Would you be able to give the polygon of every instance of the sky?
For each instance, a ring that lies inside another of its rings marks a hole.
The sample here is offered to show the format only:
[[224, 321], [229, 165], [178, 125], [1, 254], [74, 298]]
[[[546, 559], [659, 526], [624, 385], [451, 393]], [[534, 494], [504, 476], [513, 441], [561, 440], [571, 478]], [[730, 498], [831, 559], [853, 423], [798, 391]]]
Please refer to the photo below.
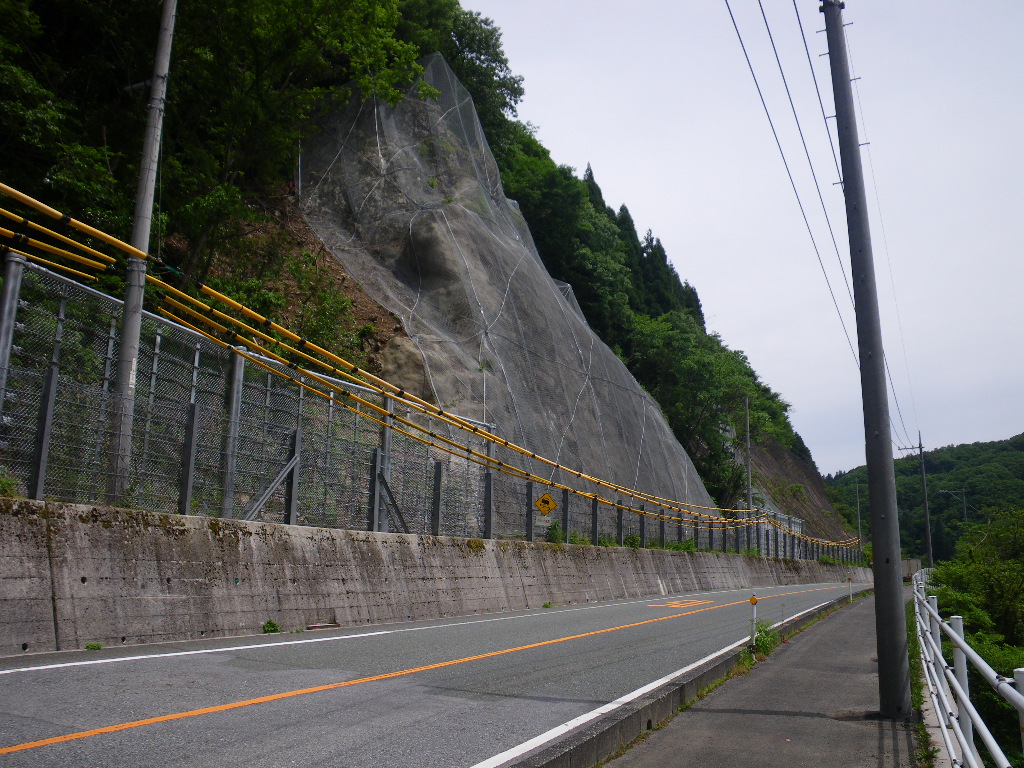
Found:
[[[641, 235], [649, 228], [662, 241], [679, 275], [698, 290], [709, 330], [746, 355], [759, 376], [791, 405], [790, 417], [824, 475], [865, 464], [859, 372], [846, 334], [857, 348], [853, 306], [842, 272], [849, 274], [845, 210], [829, 136], [834, 109], [819, 0], [762, 0], [811, 160], [807, 160], [757, 0], [565, 0], [463, 0], [463, 7], [491, 18], [500, 29], [511, 69], [525, 78], [518, 119], [530, 122], [556, 162], [583, 172], [589, 162], [609, 206], [627, 205]], [[925, 448], [1008, 438], [1024, 431], [1024, 52], [1024, 4], [1013, 2], [847, 0], [844, 13], [855, 81], [884, 343], [895, 394], [889, 397], [895, 445], [916, 445], [919, 430]], [[809, 234], [732, 22], [731, 5], [809, 222]], [[811, 72], [820, 86], [824, 116]], [[798, 9], [810, 56], [797, 22]]]

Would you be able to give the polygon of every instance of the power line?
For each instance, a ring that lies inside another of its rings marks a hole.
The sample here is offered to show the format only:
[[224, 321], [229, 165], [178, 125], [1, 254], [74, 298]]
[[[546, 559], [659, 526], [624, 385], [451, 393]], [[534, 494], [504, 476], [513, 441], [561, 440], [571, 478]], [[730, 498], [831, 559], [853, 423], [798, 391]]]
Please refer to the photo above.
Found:
[[821, 268], [830, 294], [856, 365], [860, 367], [857, 354], [844, 320], [815, 239], [803, 204], [798, 191], [788, 162], [761, 88], [734, 15], [728, 0], [724, 0], [725, 4], [739, 41], [743, 53], [767, 118], [794, 194], [819, 264]]
[[[910, 374], [905, 338], [889, 250], [884, 220], [870, 146], [870, 142], [866, 142], [868, 164], [873, 188], [875, 205], [882, 237], [889, 279], [897, 321], [897, 327], [911, 401], [915, 425], [919, 426], [919, 422]], [[858, 111], [866, 139], [867, 131], [863, 108], [859, 92], [859, 79], [856, 75], [850, 47], [849, 35], [844, 31], [853, 79], [853, 91], [856, 97]], [[890, 368], [886, 359], [886, 368], [900, 420], [903, 424], [902, 413], [892, 380]], [[908, 444], [913, 442], [904, 423], [903, 428]]]
[[762, 0], [758, 0], [759, 7], [787, 96], [809, 168], [835, 251], [840, 270], [852, 305], [853, 301], [853, 293], [843, 264], [838, 245], [814, 166], [787, 80], [764, 8]]
[[806, 37], [800, 16], [796, 0], [793, 0], [793, 5], [804, 46], [807, 59], [826, 131], [829, 141], [837, 173], [837, 177], [841, 182], [842, 178], [842, 173], [836, 148], [833, 140], [831, 131], [828, 126], [828, 118], [824, 105], [819, 85], [816, 76]]

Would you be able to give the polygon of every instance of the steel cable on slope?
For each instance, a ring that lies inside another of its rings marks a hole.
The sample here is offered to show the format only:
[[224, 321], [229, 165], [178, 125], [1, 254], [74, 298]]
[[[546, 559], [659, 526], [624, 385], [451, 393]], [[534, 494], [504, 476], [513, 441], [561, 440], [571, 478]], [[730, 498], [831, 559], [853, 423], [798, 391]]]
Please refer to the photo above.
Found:
[[[187, 307], [181, 302], [170, 299], [172, 306], [184, 310], [237, 341], [244, 341], [304, 377], [309, 377], [378, 413], [383, 418], [379, 419], [357, 409], [348, 408], [382, 426], [387, 426], [388, 413], [384, 408], [365, 400], [306, 370], [300, 370], [297, 364], [262, 348], [253, 338], [258, 337], [346, 379], [369, 387], [379, 395], [393, 399], [428, 416], [435, 417], [462, 431], [470, 433], [604, 489], [690, 517], [686, 519], [625, 505], [557, 483], [483, 454], [401, 417], [390, 417], [414, 430], [427, 433], [431, 440], [396, 427], [391, 427], [416, 440], [475, 463], [598, 501], [643, 516], [697, 527], [699, 517], [709, 525], [719, 524], [721, 529], [740, 528], [766, 521], [766, 514], [740, 519], [715, 515], [706, 512], [746, 513], [750, 510], [727, 509], [679, 502], [621, 486], [558, 464], [426, 402], [396, 386], [365, 371], [202, 283], [195, 283], [200, 292], [261, 325], [267, 332], [260, 331], [151, 275], [146, 280], [166, 292], [214, 315], [215, 320]], [[321, 396], [334, 397], [242, 351], [233, 349], [254, 364]], [[0, 190], [26, 204], [66, 223], [73, 220], [0, 183]], [[82, 224], [83, 231], [104, 241], [129, 255], [141, 253], [118, 240]], [[162, 308], [160, 313], [224, 347], [232, 346]], [[242, 328], [255, 337], [247, 339], [216, 320], [229, 322]], [[275, 332], [299, 346], [294, 348], [273, 337]], [[177, 271], [158, 259], [143, 253], [155, 264]], [[85, 259], [103, 272], [109, 266]], [[69, 252], [56, 249], [68, 257], [76, 257]]]
[[859, 360], [833, 290], [803, 204], [787, 159], [754, 69], [741, 33], [730, 5], [729, 0], [724, 1], [761, 102], [782, 160], [802, 217], [824, 277], [843, 330], [856, 365], [859, 367]]

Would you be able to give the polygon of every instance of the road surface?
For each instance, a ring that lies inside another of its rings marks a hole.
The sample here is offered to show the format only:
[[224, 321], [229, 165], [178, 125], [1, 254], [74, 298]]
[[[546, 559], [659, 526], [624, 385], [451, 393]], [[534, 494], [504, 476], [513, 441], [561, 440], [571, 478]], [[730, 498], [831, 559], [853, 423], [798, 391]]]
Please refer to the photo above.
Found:
[[327, 766], [339, 767], [388, 766], [494, 768], [548, 743], [576, 724], [602, 715], [645, 688], [744, 640], [749, 635], [752, 591], [758, 593], [758, 618], [776, 622], [845, 594], [847, 584], [819, 584], [700, 593], [348, 629], [0, 658], [0, 767], [64, 766]]

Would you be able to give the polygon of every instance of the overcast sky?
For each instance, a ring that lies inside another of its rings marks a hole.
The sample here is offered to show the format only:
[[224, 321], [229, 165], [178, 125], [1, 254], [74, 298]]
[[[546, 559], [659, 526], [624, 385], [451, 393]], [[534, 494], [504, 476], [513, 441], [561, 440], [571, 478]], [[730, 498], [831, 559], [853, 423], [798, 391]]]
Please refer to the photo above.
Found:
[[[463, 0], [463, 5], [496, 21], [513, 71], [524, 76], [526, 93], [518, 116], [538, 126], [538, 136], [557, 162], [583, 171], [589, 162], [610, 206], [627, 205], [641, 234], [649, 228], [661, 239], [677, 270], [699, 293], [708, 325], [730, 347], [745, 352], [760, 377], [792, 405], [791, 417], [824, 474], [865, 463], [859, 375], [724, 0]], [[895, 441], [903, 446], [921, 430], [925, 448], [1006, 438], [1024, 431], [1024, 160], [1024, 4], [1014, 2], [847, 0], [845, 18], [863, 119], [860, 130], [867, 183], [885, 345], [900, 410], [890, 404]], [[854, 346], [856, 341], [852, 305], [756, 0], [730, 0]], [[846, 221], [838, 176], [792, 0], [763, 0], [847, 275]], [[796, 0], [827, 115], [834, 113], [819, 0]]]

